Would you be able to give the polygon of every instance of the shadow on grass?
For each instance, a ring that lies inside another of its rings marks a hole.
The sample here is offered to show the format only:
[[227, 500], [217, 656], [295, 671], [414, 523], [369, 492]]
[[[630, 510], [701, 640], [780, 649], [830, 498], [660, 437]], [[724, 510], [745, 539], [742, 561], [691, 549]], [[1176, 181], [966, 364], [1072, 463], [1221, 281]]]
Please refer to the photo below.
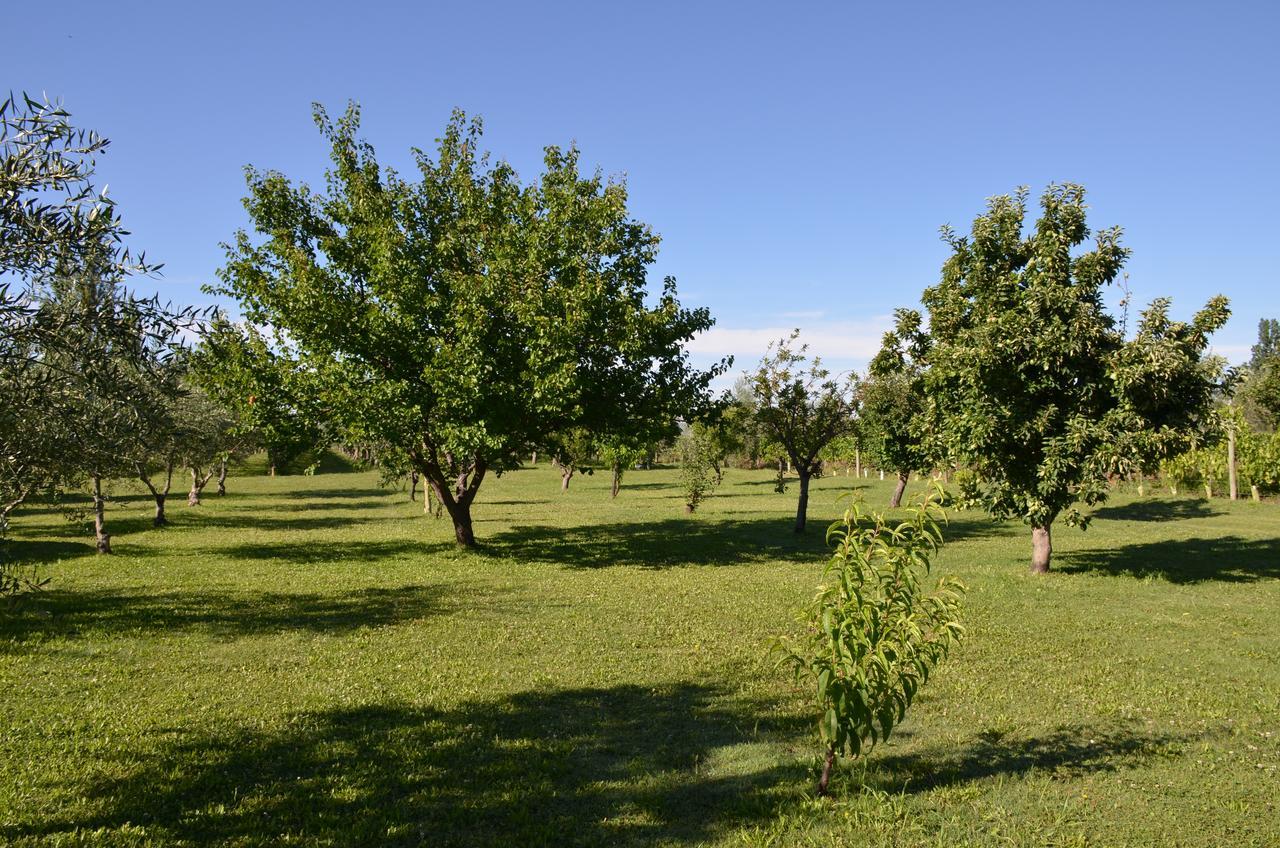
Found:
[[1280, 539], [1253, 540], [1230, 536], [1212, 539], [1199, 538], [1163, 541], [1126, 546], [1113, 549], [1068, 552], [1061, 555], [1059, 570], [1065, 573], [1095, 572], [1116, 576], [1157, 577], [1179, 585], [1210, 581], [1233, 582], [1251, 582], [1263, 579], [1280, 578]]
[[807, 534], [795, 534], [792, 529], [794, 519], [783, 516], [752, 520], [714, 519], [705, 521], [695, 517], [645, 522], [627, 522], [582, 526], [516, 526], [481, 540], [480, 553], [501, 558], [555, 563], [572, 567], [595, 568], [619, 565], [658, 568], [713, 565], [725, 566], [764, 561], [824, 562], [829, 550], [824, 539], [826, 525], [812, 522]]
[[19, 643], [37, 638], [72, 637], [85, 633], [120, 632], [152, 634], [196, 630], [232, 637], [300, 630], [327, 633], [343, 632], [366, 627], [377, 627], [452, 613], [476, 601], [460, 594], [456, 588], [437, 586], [406, 586], [389, 589], [377, 588], [336, 595], [308, 593], [233, 593], [198, 591], [154, 593], [49, 589], [28, 597], [19, 614], [0, 618], [0, 639]]
[[[632, 686], [523, 693], [495, 702], [478, 702], [447, 710], [376, 705], [301, 714], [271, 732], [252, 728], [213, 736], [184, 736], [138, 766], [136, 755], [126, 754], [103, 770], [116, 773], [76, 793], [87, 799], [80, 808], [25, 822], [11, 816], [0, 832], [9, 839], [70, 837], [76, 833], [130, 830], [160, 844], [265, 846], [297, 841], [310, 844], [471, 846], [692, 844], [711, 839], [726, 829], [769, 821], [782, 805], [797, 798], [808, 768], [754, 753], [747, 745], [760, 734], [795, 733], [794, 721], [761, 722], [771, 706], [732, 700], [711, 687], [687, 684], [654, 689]], [[727, 754], [731, 765], [708, 774], [707, 761]]]
[[997, 777], [1017, 776], [1038, 772], [1067, 776], [1113, 771], [1132, 766], [1153, 758], [1179, 756], [1184, 745], [1195, 737], [1142, 733], [1122, 727], [1102, 728], [1062, 727], [1043, 735], [1018, 740], [995, 732], [984, 732], [966, 745], [933, 747], [916, 753], [902, 755], [877, 753], [869, 761], [865, 782], [885, 791], [915, 793]]
[[375, 541], [361, 540], [345, 542], [284, 540], [276, 542], [251, 542], [235, 544], [219, 549], [222, 555], [231, 559], [268, 560], [301, 563], [370, 562], [391, 558], [419, 557], [457, 548], [452, 542], [424, 542], [404, 539], [391, 541]]
[[1154, 522], [1198, 518], [1208, 518], [1223, 514], [1205, 501], [1193, 499], [1182, 499], [1178, 500], [1141, 500], [1122, 505], [1101, 507], [1093, 512], [1094, 519], [1107, 520]]

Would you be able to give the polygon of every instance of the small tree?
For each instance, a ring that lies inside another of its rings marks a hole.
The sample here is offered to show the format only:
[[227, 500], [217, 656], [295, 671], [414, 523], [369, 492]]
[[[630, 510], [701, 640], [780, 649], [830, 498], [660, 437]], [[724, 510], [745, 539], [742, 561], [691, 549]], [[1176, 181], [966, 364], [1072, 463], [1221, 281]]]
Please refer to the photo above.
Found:
[[598, 453], [601, 459], [611, 469], [611, 497], [616, 498], [619, 492], [624, 474], [627, 470], [634, 467], [652, 452], [652, 448], [647, 445], [640, 445], [616, 438], [605, 442], [600, 445]]
[[219, 314], [204, 329], [200, 343], [190, 356], [191, 380], [223, 409], [235, 417], [235, 426], [226, 431], [221, 449], [229, 452], [241, 445], [257, 444], [267, 453], [268, 473], [273, 476], [297, 458], [325, 441], [323, 421], [316, 400], [320, 392], [314, 384], [314, 376], [301, 368], [286, 346], [273, 346], [264, 335], [252, 326], [238, 326]]
[[707, 498], [719, 483], [719, 475], [715, 472], [714, 457], [717, 447], [713, 436], [703, 424], [695, 423], [682, 434], [678, 443], [680, 459], [680, 481], [686, 512], [692, 514], [701, 502]]
[[942, 537], [938, 523], [946, 518], [931, 493], [923, 496], [905, 521], [890, 525], [880, 513], [868, 512], [855, 500], [827, 534], [837, 545], [825, 571], [826, 581], [801, 618], [807, 633], [797, 641], [782, 640], [784, 660], [792, 665], [797, 679], [813, 685], [820, 714], [818, 729], [827, 754], [816, 792], [825, 796], [836, 756], [847, 751], [854, 758], [891, 735], [933, 670], [965, 633], [959, 621], [964, 585], [955, 578], [943, 578], [928, 593], [923, 586]]
[[859, 431], [868, 444], [877, 466], [897, 474], [897, 482], [890, 504], [891, 509], [899, 507], [911, 472], [928, 470], [935, 462], [935, 450], [926, 392], [926, 369], [924, 361], [928, 348], [928, 337], [921, 330], [919, 313], [899, 309], [896, 329], [885, 334], [881, 349], [870, 364], [868, 379], [859, 388]]
[[853, 431], [855, 420], [854, 382], [852, 376], [842, 381], [832, 378], [816, 356], [805, 368], [807, 345], [795, 347], [800, 331], [796, 330], [787, 338], [770, 345], [752, 380], [761, 428], [769, 439], [782, 447], [799, 477], [799, 497], [794, 530], [798, 533], [805, 531], [810, 479], [820, 472], [820, 455], [825, 446], [835, 438]]

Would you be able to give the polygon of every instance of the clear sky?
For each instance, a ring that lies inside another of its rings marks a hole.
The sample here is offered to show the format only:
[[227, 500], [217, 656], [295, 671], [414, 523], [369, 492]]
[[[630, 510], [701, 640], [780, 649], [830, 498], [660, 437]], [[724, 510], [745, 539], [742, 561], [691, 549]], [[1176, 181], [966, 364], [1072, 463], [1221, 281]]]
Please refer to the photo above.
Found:
[[627, 175], [634, 213], [664, 236], [654, 282], [675, 274], [686, 304], [710, 306], [718, 327], [695, 345], [700, 358], [731, 352], [747, 367], [768, 341], [795, 325], [838, 368], [864, 365], [895, 307], [917, 304], [921, 289], [935, 282], [946, 252], [936, 233], [945, 222], [964, 230], [988, 197], [1028, 184], [1036, 194], [1050, 181], [1077, 181], [1088, 187], [1093, 227], [1121, 224], [1134, 254], [1128, 268], [1136, 301], [1173, 295], [1175, 315], [1185, 317], [1218, 291], [1231, 297], [1234, 316], [1215, 346], [1234, 361], [1245, 359], [1260, 317], [1280, 317], [1280, 3], [1037, 3], [507, 3], [74, 2], [5, 4], [0, 84], [61, 98], [79, 123], [113, 140], [99, 170], [134, 234], [130, 243], [166, 265], [159, 289], [177, 302], [208, 303], [199, 289], [223, 262], [219, 244], [244, 224], [242, 167], [249, 163], [318, 184], [326, 152], [309, 116], [313, 100], [339, 111], [350, 98], [362, 103], [365, 135], [386, 163], [404, 165], [410, 146], [431, 147], [454, 106], [484, 116], [487, 147], [532, 179], [544, 144], [577, 142], [587, 165]]

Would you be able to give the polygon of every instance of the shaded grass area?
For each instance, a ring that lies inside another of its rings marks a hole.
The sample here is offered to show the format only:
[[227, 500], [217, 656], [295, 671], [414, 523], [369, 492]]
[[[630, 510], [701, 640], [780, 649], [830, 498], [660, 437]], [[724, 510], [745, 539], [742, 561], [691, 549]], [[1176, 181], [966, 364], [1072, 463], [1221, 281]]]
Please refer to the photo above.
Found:
[[833, 477], [816, 481], [808, 536], [790, 533], [795, 493], [774, 494], [771, 472], [734, 472], [693, 517], [682, 515], [674, 471], [629, 472], [618, 500], [608, 498], [608, 476], [577, 477], [566, 495], [545, 466], [486, 482], [476, 513], [480, 551], [457, 552], [448, 527], [366, 473], [231, 478], [230, 494], [191, 510], [174, 503], [169, 529], [149, 528], [149, 501], [119, 483], [109, 517], [117, 555], [96, 557], [82, 528], [49, 509], [19, 515], [11, 552], [53, 578], [50, 589], [0, 624], [0, 842], [17, 845], [1198, 845], [1279, 843], [1280, 635], [1280, 510], [1273, 505], [1121, 496], [1097, 511], [1090, 531], [1055, 530], [1056, 574], [1027, 576], [1028, 531], [969, 512], [952, 515], [939, 568], [969, 582], [968, 641], [928, 684], [900, 733], [866, 758], [838, 770], [831, 801], [809, 796], [820, 759], [804, 694], [774, 667], [768, 648], [820, 581], [824, 530], [850, 489], [882, 503], [893, 483]]

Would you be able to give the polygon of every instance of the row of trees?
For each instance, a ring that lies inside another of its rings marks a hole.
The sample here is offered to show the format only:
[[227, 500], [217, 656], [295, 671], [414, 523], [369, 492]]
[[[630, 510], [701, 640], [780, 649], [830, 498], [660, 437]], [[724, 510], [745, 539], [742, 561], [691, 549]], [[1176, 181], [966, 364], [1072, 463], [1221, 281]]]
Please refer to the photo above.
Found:
[[[1033, 528], [1033, 569], [1048, 569], [1054, 521], [1085, 522], [1078, 505], [1102, 501], [1115, 476], [1147, 472], [1203, 441], [1224, 382], [1221, 367], [1204, 358], [1209, 335], [1227, 319], [1227, 301], [1216, 297], [1189, 322], [1172, 321], [1163, 298], [1144, 311], [1135, 336], [1104, 308], [1103, 295], [1129, 256], [1117, 228], [1099, 231], [1089, 251], [1083, 188], [1053, 185], [1042, 195], [1040, 219], [1027, 229], [1027, 191], [993, 199], [965, 237], [943, 229], [952, 252], [939, 283], [923, 292], [923, 311], [903, 309], [864, 378], [832, 374], [792, 336], [775, 344], [731, 398], [713, 399], [709, 384], [731, 364], [692, 368], [683, 346], [713, 323], [706, 309], [683, 309], [669, 277], [655, 299], [648, 294], [647, 270], [656, 257], [659, 237], [629, 214], [625, 184], [580, 171], [577, 150], [548, 147], [539, 179], [527, 183], [480, 151], [481, 123], [456, 112], [432, 154], [415, 149], [413, 178], [380, 165], [372, 147], [358, 137], [359, 113], [352, 105], [336, 120], [314, 107], [332, 164], [319, 191], [272, 171], [247, 170], [249, 229], [235, 234], [213, 293], [234, 299], [246, 319], [240, 324], [134, 297], [123, 285], [129, 275], [156, 270], [122, 250], [123, 231], [109, 201], [91, 189], [93, 158], [107, 143], [72, 128], [56, 105], [9, 99], [4, 108], [4, 268], [20, 285], [2, 289], [4, 387], [13, 398], [0, 421], [5, 461], [0, 519], [32, 493], [90, 480], [102, 551], [110, 548], [102, 523], [102, 480], [127, 473], [140, 479], [156, 498], [158, 525], [175, 467], [189, 470], [191, 503], [234, 451], [265, 446], [273, 469], [315, 444], [359, 444], [382, 465], [422, 480], [451, 518], [459, 545], [475, 544], [470, 508], [484, 479], [541, 450], [561, 464], [564, 484], [595, 457], [613, 470], [615, 496], [624, 471], [687, 426], [681, 454], [718, 475], [728, 453], [779, 462], [799, 477], [795, 531], [805, 530], [810, 482], [830, 459], [864, 458], [897, 475], [896, 506], [910, 473], [962, 467], [971, 471], [965, 495], [997, 517], [1020, 517]], [[691, 511], [711, 488], [700, 474], [689, 474]], [[188, 352], [179, 338], [199, 323], [202, 343]], [[1256, 383], [1279, 378], [1263, 367]]]
[[[231, 372], [215, 331], [196, 354], [183, 341], [203, 326], [207, 315], [134, 294], [127, 285], [131, 277], [154, 274], [160, 268], [124, 247], [125, 230], [110, 198], [92, 187], [96, 158], [108, 148], [107, 140], [73, 126], [66, 111], [54, 102], [9, 96], [0, 109], [0, 398], [0, 538], [13, 511], [36, 495], [59, 501], [65, 493], [89, 488], [97, 549], [107, 554], [112, 547], [105, 520], [108, 481], [123, 477], [137, 478], [155, 499], [155, 526], [167, 524], [166, 503], [176, 471], [189, 472], [188, 503], [196, 506], [206, 485], [215, 479], [224, 493], [228, 459], [261, 445], [277, 446], [278, 436], [239, 406], [224, 402], [237, 394], [227, 390]], [[5, 588], [16, 586], [11, 570]]]

